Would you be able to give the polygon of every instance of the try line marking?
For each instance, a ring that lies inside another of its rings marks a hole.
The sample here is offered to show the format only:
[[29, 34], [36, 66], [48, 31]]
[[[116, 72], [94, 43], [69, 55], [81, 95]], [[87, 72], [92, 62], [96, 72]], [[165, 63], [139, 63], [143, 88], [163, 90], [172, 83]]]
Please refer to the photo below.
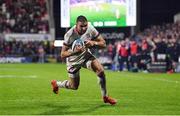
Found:
[[37, 78], [37, 76], [35, 75], [0, 75], [0, 78]]

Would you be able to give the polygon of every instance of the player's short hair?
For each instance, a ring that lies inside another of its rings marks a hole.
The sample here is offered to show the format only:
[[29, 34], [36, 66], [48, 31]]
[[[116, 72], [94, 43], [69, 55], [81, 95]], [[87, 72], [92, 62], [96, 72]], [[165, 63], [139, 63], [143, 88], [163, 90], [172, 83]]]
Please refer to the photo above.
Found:
[[79, 22], [87, 22], [87, 18], [85, 16], [81, 15], [77, 17], [76, 23]]

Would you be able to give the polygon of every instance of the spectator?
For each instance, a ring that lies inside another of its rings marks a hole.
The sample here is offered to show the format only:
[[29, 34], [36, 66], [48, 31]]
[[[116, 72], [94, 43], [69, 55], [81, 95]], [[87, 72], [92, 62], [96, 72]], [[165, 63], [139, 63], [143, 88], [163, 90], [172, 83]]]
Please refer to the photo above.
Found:
[[39, 63], [44, 63], [45, 61], [45, 53], [44, 49], [42, 45], [40, 45], [38, 49], [38, 59]]
[[131, 70], [133, 71], [137, 71], [138, 69], [139, 58], [138, 57], [139, 53], [139, 49], [140, 49], [137, 43], [134, 39], [132, 39], [130, 45], [130, 58]]
[[126, 68], [127, 69], [129, 70], [129, 63], [128, 59], [129, 53], [129, 47], [125, 41], [123, 39], [120, 44], [120, 47], [118, 52], [119, 54], [119, 71], [121, 71]]
[[46, 4], [45, 0], [1, 0], [0, 5], [0, 9], [2, 9], [2, 11], [0, 13], [0, 32], [3, 33], [44, 33], [49, 33], [48, 15], [47, 12]]

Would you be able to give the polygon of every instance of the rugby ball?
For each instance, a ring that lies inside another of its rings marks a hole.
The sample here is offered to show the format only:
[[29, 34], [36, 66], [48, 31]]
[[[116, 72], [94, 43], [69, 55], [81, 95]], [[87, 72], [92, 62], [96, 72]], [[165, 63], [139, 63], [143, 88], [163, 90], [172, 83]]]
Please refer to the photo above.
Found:
[[78, 45], [78, 47], [83, 47], [84, 45], [84, 44], [83, 40], [79, 39], [77, 39], [73, 42], [72, 47], [72, 51], [74, 51]]

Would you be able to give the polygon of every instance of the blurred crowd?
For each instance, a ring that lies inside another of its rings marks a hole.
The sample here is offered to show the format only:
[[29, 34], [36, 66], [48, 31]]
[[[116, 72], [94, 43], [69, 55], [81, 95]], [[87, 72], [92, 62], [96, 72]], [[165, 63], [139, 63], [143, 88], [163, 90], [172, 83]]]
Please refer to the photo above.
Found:
[[102, 51], [99, 52], [100, 55], [108, 56], [114, 65], [113, 70], [117, 70], [121, 71], [124, 70], [135, 71], [142, 70], [146, 72], [147, 70], [148, 65], [153, 62], [163, 61], [167, 63], [167, 71], [173, 72], [179, 61], [180, 55], [180, 22], [176, 22], [178, 23], [168, 24], [158, 25], [154, 25], [149, 28], [148, 28], [141, 32], [136, 34], [131, 37], [127, 37], [123, 40], [119, 40], [113, 43], [109, 42], [106, 50]]
[[0, 0], [0, 33], [44, 33], [42, 34], [50, 32], [49, 31], [48, 16], [46, 4], [45, 0]]
[[55, 57], [55, 48], [53, 44], [53, 42], [47, 41], [29, 41], [25, 42], [13, 40], [14, 41], [6, 41], [0, 40], [0, 57], [27, 57], [31, 59], [33, 63], [34, 62], [39, 62], [43, 63], [46, 62], [47, 55], [54, 55]]
[[[149, 28], [148, 28], [141, 32], [129, 37], [125, 37], [124, 39], [118, 39], [115, 41], [107, 41], [107, 48], [105, 49], [100, 49], [99, 51], [95, 50], [95, 54], [99, 57], [102, 63], [111, 65], [111, 69], [121, 71], [125, 70], [132, 71], [137, 71], [141, 70], [143, 71], [147, 71], [148, 65], [154, 62], [163, 61], [167, 63], [167, 69], [165, 70], [173, 72], [176, 70], [174, 70], [178, 63], [180, 59], [180, 22], [176, 22], [178, 23], [166, 24], [160, 26], [158, 25], [154, 25]], [[57, 60], [61, 61], [60, 56], [59, 58], [60, 48], [56, 49], [53, 44], [53, 41], [29, 41], [25, 42], [13, 40], [14, 41], [6, 41], [2, 39], [0, 39], [0, 57], [6, 57], [15, 56], [20, 57], [22, 56], [27, 57], [31, 57], [33, 62], [46, 62], [46, 59], [48, 55], [52, 55], [52, 56], [57, 58]]]
[[[167, 71], [173, 72], [178, 63], [180, 59], [180, 22], [175, 23], [159, 25], [152, 25], [151, 27], [147, 28], [143, 31], [135, 34], [135, 35], [111, 41], [106, 38], [107, 42], [107, 48], [99, 51], [95, 50], [95, 54], [99, 57], [100, 61], [105, 65], [107, 64], [110, 65], [112, 70], [116, 70], [121, 71], [125, 70], [134, 71], [138, 71], [140, 70], [147, 71], [148, 65], [155, 62], [163, 61], [167, 63]], [[47, 12], [47, 7], [46, 0], [0, 0], [0, 33], [3, 34], [22, 33], [35, 34], [33, 33], [40, 34], [45, 34], [49, 33], [49, 16]], [[48, 55], [56, 56], [57, 60], [61, 61], [59, 54], [60, 48], [56, 49], [53, 45], [53, 41], [26, 41], [28, 42], [12, 40], [14, 41], [6, 41], [0, 37], [0, 57], [9, 57], [13, 56], [18, 57], [31, 57], [33, 62], [45, 62]]]

